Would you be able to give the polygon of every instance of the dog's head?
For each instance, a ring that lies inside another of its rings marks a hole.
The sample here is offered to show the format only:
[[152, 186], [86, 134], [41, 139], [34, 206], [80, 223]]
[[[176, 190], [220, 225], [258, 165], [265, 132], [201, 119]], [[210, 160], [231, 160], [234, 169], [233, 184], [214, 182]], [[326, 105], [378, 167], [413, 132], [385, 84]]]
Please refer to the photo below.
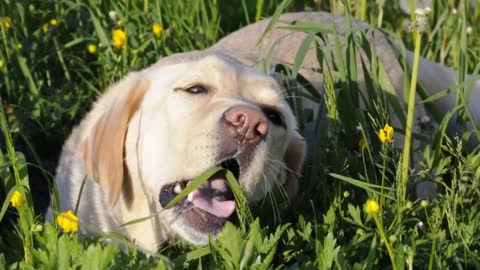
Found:
[[[284, 100], [281, 88], [274, 79], [227, 56], [216, 53], [195, 52], [167, 58], [154, 65], [119, 82], [114, 88], [124, 88], [96, 120], [91, 133], [82, 143], [82, 153], [87, 173], [101, 185], [108, 195], [110, 206], [114, 206], [120, 198], [133, 206], [140, 197], [153, 197], [156, 211], [161, 209], [194, 179], [210, 167], [221, 166], [233, 172], [244, 191], [248, 200], [252, 202], [260, 200], [275, 186], [280, 187], [291, 197], [297, 192], [297, 179], [304, 159], [304, 142], [296, 130], [296, 122], [291, 110]], [[209, 234], [216, 234], [235, 211], [235, 202], [223, 173], [217, 173], [208, 181], [175, 206], [163, 212], [163, 221], [175, 234], [194, 244], [207, 244]], [[112, 95], [113, 88], [107, 95]]]

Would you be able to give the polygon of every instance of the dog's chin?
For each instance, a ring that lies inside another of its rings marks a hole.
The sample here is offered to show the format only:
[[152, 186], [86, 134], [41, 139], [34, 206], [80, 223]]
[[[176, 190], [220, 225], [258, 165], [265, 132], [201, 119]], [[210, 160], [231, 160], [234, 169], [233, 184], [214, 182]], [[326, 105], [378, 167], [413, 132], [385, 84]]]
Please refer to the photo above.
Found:
[[[186, 197], [169, 209], [171, 213], [171, 229], [185, 240], [195, 245], [203, 245], [207, 243], [210, 235], [215, 236], [219, 233], [227, 221], [234, 221], [236, 204], [234, 196], [227, 183], [225, 171], [220, 171], [212, 176], [199, 187], [193, 191]], [[190, 180], [182, 180], [162, 186], [159, 196], [160, 204], [164, 207], [177, 195], [193, 181]], [[228, 159], [221, 162], [220, 166], [231, 171], [238, 180], [241, 176], [241, 168], [237, 159]]]
[[201, 212], [197, 209], [192, 209], [191, 211], [185, 214], [174, 219], [172, 225], [172, 229], [175, 234], [191, 244], [196, 245], [204, 245], [208, 244], [210, 236], [215, 240], [216, 235], [221, 231], [225, 223], [229, 219], [218, 219], [214, 218], [214, 221], [211, 220], [208, 213], [207, 215], [202, 217], [205, 213]]

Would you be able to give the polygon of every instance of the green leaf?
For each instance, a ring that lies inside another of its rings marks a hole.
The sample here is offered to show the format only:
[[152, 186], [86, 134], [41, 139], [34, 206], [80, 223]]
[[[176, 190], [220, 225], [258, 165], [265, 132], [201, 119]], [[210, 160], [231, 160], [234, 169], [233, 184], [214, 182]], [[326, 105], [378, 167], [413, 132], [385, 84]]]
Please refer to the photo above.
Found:
[[[346, 182], [354, 185], [363, 189], [379, 195], [382, 195], [380, 191], [378, 191], [373, 188], [380, 189], [381, 189], [381, 186], [364, 182], [359, 180], [344, 176], [333, 173], [328, 174], [333, 177]], [[384, 197], [388, 198], [392, 200], [395, 200], [395, 198], [387, 194], [383, 194]], [[393, 190], [393, 188], [385, 187], [382, 188], [385, 190]]]
[[312, 42], [315, 42], [315, 36], [313, 35], [307, 35], [307, 36], [302, 42], [296, 54], [293, 66], [292, 67], [292, 78], [296, 78], [297, 75], [302, 65], [306, 55], [310, 49], [311, 47]]
[[331, 269], [334, 261], [336, 258], [340, 249], [340, 246], [336, 247], [335, 248], [336, 240], [333, 236], [333, 233], [329, 232], [325, 238], [324, 237], [323, 246], [318, 240], [316, 241], [317, 265], [318, 269]]
[[352, 218], [355, 223], [359, 225], [363, 225], [363, 223], [361, 219], [361, 213], [360, 209], [358, 205], [357, 206], [353, 206], [353, 205], [349, 203], [348, 206], [348, 212]]
[[257, 45], [261, 43], [266, 35], [270, 32], [276, 23], [283, 12], [284, 9], [289, 5], [290, 1], [291, 0], [283, 0], [279, 5], [272, 16], [265, 30], [262, 34], [257, 43]]
[[235, 178], [232, 172], [226, 170], [226, 178], [230, 188], [234, 195], [236, 204], [237, 212], [243, 231], [246, 232], [246, 226], [253, 223], [253, 217], [251, 213], [247, 199], [246, 199], [238, 181]]
[[324, 34], [334, 34], [335, 32], [332, 27], [333, 26], [329, 26], [319, 23], [315, 22], [303, 21], [296, 21], [293, 23], [290, 21], [280, 20], [278, 21], [289, 25], [285, 26], [281, 26], [277, 28], [281, 29], [288, 30], [313, 34], [323, 33]]
[[372, 242], [370, 246], [367, 258], [366, 257], [365, 262], [363, 268], [364, 270], [368, 270], [372, 269], [375, 259], [377, 244], [377, 237], [375, 233], [372, 239]]

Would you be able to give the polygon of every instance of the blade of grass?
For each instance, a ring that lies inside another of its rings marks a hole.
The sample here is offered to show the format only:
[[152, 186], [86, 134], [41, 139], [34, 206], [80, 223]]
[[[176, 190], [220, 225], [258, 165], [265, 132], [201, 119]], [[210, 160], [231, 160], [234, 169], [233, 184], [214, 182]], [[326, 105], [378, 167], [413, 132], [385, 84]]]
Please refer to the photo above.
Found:
[[[381, 186], [376, 185], [368, 183], [355, 179], [337, 174], [333, 173], [328, 174], [333, 177], [351, 184], [361, 188], [363, 189], [382, 196], [381, 192], [378, 191], [373, 188], [376, 188], [381, 189]], [[397, 200], [395, 198], [389, 195], [383, 194], [386, 198], [393, 200]], [[392, 188], [385, 187], [382, 189], [387, 190], [392, 190]]]
[[224, 169], [220, 167], [213, 167], [204, 172], [200, 176], [195, 179], [177, 195], [160, 211], [147, 216], [132, 220], [119, 226], [122, 227], [127, 226], [133, 224], [139, 223], [147, 220], [159, 214], [163, 211], [173, 206], [188, 196], [188, 194], [194, 190], [199, 187], [206, 181], [219, 171]]
[[238, 181], [234, 177], [233, 173], [227, 170], [226, 173], [226, 178], [230, 188], [234, 195], [236, 203], [237, 213], [241, 222], [242, 228], [246, 232], [246, 225], [253, 223], [253, 217], [250, 210], [247, 199], [246, 199]]
[[224, 169], [220, 167], [214, 167], [207, 170], [194, 180], [188, 185], [164, 207], [167, 209], [171, 207], [179, 202], [183, 199], [187, 197], [189, 193], [190, 193], [199, 187], [206, 181], [219, 171], [223, 170]]
[[315, 36], [313, 35], [308, 35], [302, 42], [296, 54], [294, 62], [292, 68], [292, 78], [296, 78], [297, 75], [304, 61], [305, 57], [309, 50], [313, 41], [315, 41]]
[[257, 43], [257, 45], [258, 45], [262, 42], [264, 38], [272, 29], [276, 23], [283, 12], [284, 9], [290, 4], [290, 0], [283, 0], [277, 8], [273, 15], [272, 16], [265, 30], [262, 34]]

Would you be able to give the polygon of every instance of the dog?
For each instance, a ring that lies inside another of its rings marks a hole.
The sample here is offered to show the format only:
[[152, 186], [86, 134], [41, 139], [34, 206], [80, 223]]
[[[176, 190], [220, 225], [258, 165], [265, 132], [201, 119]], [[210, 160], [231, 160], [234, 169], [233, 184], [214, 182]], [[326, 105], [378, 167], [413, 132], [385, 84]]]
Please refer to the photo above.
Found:
[[[234, 32], [206, 50], [182, 53], [169, 56], [142, 70], [131, 73], [108, 89], [97, 101], [91, 110], [71, 134], [64, 145], [56, 174], [56, 181], [60, 195], [61, 212], [75, 208], [78, 200], [78, 215], [81, 233], [89, 235], [110, 232], [120, 232], [146, 252], [156, 252], [165, 241], [183, 239], [197, 246], [208, 243], [210, 234], [215, 236], [234, 213], [236, 204], [222, 172], [216, 174], [172, 208], [163, 208], [194, 179], [210, 167], [220, 166], [233, 172], [243, 190], [248, 201], [252, 203], [262, 200], [273, 187], [281, 187], [290, 199], [297, 192], [306, 150], [305, 142], [298, 132], [295, 117], [284, 98], [285, 91], [277, 79], [261, 71], [257, 67], [259, 56], [275, 44], [271, 63], [294, 63], [296, 51], [307, 34], [276, 28], [269, 32], [257, 47], [259, 39], [270, 21], [264, 20]], [[424, 59], [420, 63], [420, 82], [431, 95], [456, 84], [454, 71]], [[375, 44], [380, 62], [384, 65], [398, 96], [403, 96], [403, 70], [393, 53], [391, 45], [383, 35], [372, 36], [371, 42]], [[335, 22], [341, 30], [344, 26], [343, 17], [336, 17], [324, 12], [306, 13], [283, 14], [279, 19], [283, 21], [305, 20], [331, 25]], [[300, 73], [322, 91], [323, 77], [307, 68], [315, 66], [315, 53], [312, 48], [308, 53]], [[455, 104], [451, 95], [434, 103], [444, 113]], [[150, 216], [147, 220], [123, 226], [126, 222]], [[479, 90], [471, 92], [475, 100], [479, 100]], [[471, 106], [475, 116], [479, 115], [476, 106]], [[47, 215], [52, 219], [53, 211], [50, 207]], [[364, 79], [360, 73], [359, 81]]]

